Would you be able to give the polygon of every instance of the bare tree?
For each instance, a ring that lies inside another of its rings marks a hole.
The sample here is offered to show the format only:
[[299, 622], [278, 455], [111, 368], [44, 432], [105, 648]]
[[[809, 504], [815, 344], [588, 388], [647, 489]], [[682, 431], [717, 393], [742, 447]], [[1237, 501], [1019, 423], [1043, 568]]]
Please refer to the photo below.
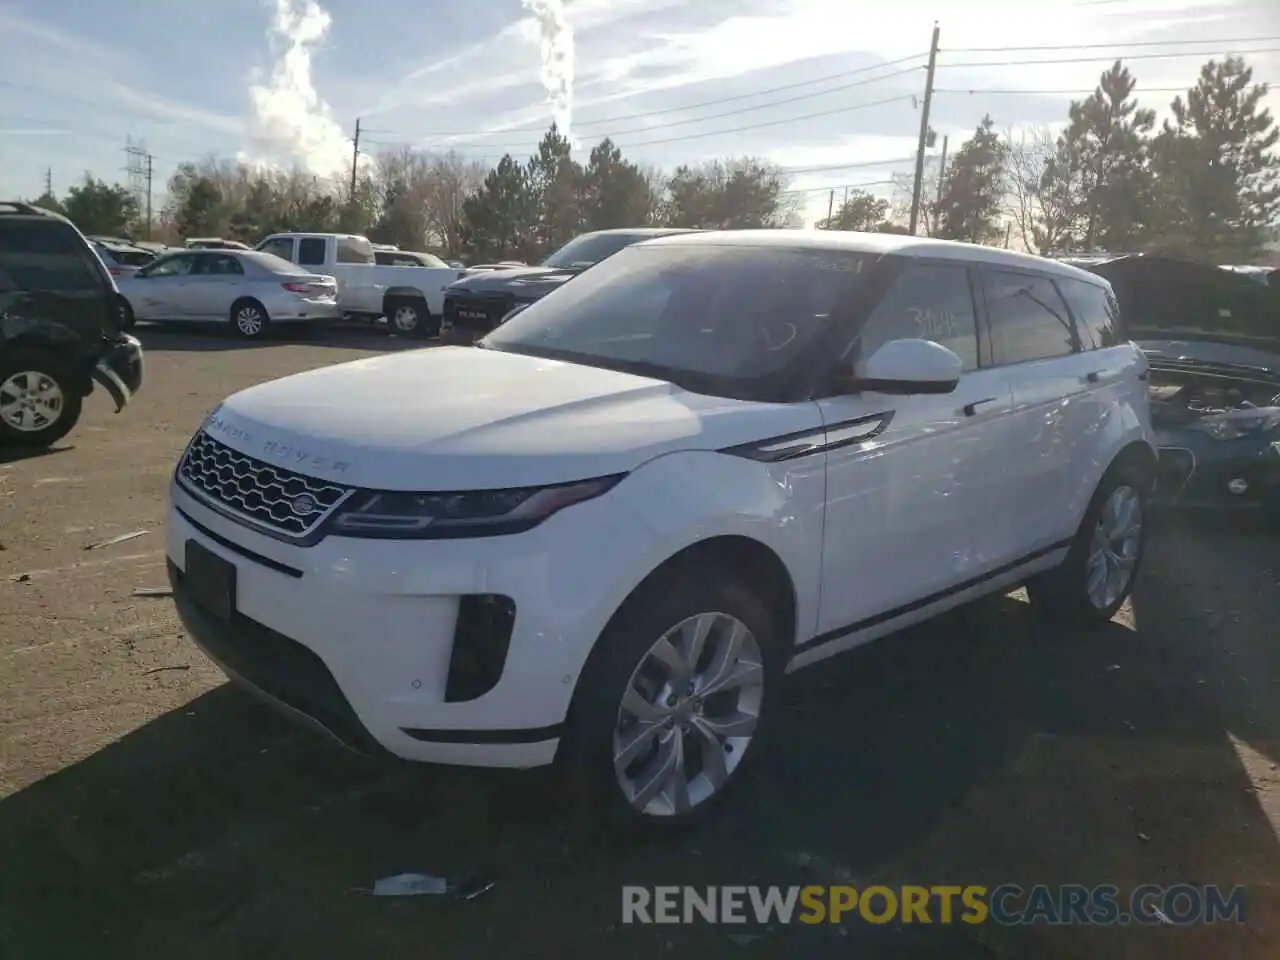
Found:
[[436, 245], [443, 251], [456, 254], [462, 247], [463, 205], [465, 199], [478, 191], [487, 173], [487, 167], [478, 161], [470, 160], [452, 151], [446, 154], [430, 156], [423, 174], [421, 190], [428, 242]]
[[1008, 148], [1008, 211], [1026, 248], [1031, 252], [1043, 255], [1061, 252], [1071, 236], [1075, 224], [1077, 207], [1072, 189], [1070, 169], [1061, 160], [1057, 138], [1046, 127], [1027, 131], [1005, 130], [1005, 141]]

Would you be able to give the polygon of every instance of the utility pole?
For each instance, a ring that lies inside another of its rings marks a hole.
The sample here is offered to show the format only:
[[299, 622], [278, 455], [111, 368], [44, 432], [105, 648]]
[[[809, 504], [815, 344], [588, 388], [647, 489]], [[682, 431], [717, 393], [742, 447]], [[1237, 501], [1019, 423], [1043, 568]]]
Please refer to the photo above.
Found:
[[929, 125], [931, 103], [933, 92], [937, 53], [939, 48], [940, 28], [935, 21], [929, 55], [923, 103], [912, 199], [909, 222], [909, 233], [915, 236], [918, 224], [924, 172], [925, 156], [930, 130]]
[[350, 184], [350, 201], [354, 202], [356, 194], [360, 138], [361, 134], [361, 120], [357, 117], [353, 140], [353, 154]]
[[831, 222], [833, 214], [834, 196], [834, 189], [832, 189], [829, 194], [829, 200], [827, 222], [826, 229], [831, 229]]
[[53, 191], [52, 170], [50, 166], [46, 171], [45, 184], [45, 196], [52, 198], [53, 196]]
[[146, 180], [146, 238], [149, 242], [152, 238], [152, 195], [153, 173], [153, 156], [147, 153], [145, 158], [146, 162], [145, 172]]
[[936, 203], [940, 204], [942, 199], [946, 167], [946, 163], [949, 137], [945, 135], [941, 154], [937, 190]]

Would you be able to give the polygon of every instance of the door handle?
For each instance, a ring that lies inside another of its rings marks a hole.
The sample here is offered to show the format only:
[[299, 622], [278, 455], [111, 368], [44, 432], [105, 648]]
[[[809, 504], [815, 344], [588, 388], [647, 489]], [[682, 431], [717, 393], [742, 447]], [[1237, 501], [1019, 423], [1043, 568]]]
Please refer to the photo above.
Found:
[[962, 409], [963, 414], [967, 417], [971, 417], [976, 415], [978, 407], [990, 403], [996, 402], [997, 398], [992, 397], [978, 400], [966, 404]]
[[1100, 382], [1102, 371], [1091, 371], [1086, 373], [1083, 379], [1083, 382], [1091, 384], [1096, 384]]

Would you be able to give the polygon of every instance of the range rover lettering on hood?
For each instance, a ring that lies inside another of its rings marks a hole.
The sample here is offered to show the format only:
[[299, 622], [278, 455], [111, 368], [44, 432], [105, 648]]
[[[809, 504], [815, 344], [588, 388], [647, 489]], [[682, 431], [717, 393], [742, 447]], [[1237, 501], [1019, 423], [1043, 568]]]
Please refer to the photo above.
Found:
[[232, 445], [241, 452], [271, 460], [302, 473], [315, 470], [330, 474], [344, 474], [352, 468], [352, 461], [326, 455], [276, 440], [260, 441], [252, 432], [229, 421], [215, 412], [207, 418], [204, 426], [205, 432]]

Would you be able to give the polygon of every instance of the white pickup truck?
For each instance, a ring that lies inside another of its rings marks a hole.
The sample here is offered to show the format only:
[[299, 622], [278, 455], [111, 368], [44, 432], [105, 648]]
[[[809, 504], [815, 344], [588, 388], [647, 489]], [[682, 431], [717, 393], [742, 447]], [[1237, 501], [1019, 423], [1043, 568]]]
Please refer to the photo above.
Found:
[[404, 336], [425, 337], [438, 335], [443, 308], [444, 288], [464, 273], [456, 269], [409, 266], [378, 266], [375, 261], [375, 248], [367, 238], [355, 235], [310, 233], [281, 233], [268, 236], [256, 248], [336, 279], [339, 305], [345, 315], [371, 320], [386, 316], [390, 330]]

